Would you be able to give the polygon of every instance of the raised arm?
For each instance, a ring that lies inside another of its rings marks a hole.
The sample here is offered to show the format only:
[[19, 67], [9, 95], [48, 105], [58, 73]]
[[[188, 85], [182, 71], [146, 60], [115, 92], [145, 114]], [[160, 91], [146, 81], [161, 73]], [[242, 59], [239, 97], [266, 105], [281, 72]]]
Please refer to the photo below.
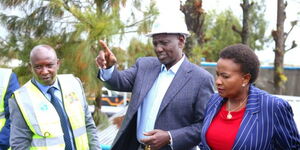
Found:
[[99, 40], [99, 43], [103, 49], [104, 50], [100, 50], [98, 55], [95, 60], [98, 67], [102, 68], [104, 69], [109, 68], [116, 64], [117, 60], [115, 56], [107, 46], [105, 42], [101, 40]]

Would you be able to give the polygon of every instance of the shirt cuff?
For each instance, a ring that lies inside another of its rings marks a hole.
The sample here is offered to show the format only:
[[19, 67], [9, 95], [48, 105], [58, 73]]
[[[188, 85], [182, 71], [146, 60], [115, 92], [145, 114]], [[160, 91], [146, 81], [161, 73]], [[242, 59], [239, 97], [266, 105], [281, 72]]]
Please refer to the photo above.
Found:
[[168, 130], [168, 133], [170, 137], [170, 141], [169, 145], [171, 148], [173, 150], [173, 142], [172, 137], [170, 132]]
[[115, 66], [110, 67], [109, 69], [105, 69], [99, 68], [99, 73], [100, 71], [99, 75], [99, 77], [102, 81], [106, 81], [110, 79], [111, 79], [112, 74], [114, 70]]

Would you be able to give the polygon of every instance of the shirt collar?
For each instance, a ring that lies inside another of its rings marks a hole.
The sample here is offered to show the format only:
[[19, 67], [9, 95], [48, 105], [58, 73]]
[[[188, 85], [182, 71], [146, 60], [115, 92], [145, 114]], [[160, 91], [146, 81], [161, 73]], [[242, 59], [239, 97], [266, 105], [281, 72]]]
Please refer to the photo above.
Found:
[[[175, 75], [179, 69], [179, 68], [183, 62], [185, 58], [185, 55], [183, 55], [183, 57], [174, 65], [169, 69], [169, 71], [174, 73]], [[162, 71], [167, 71], [166, 68], [167, 67], [163, 64], [162, 63], [161, 70]]]
[[43, 93], [47, 93], [47, 92], [50, 87], [54, 87], [59, 90], [60, 89], [58, 84], [58, 80], [56, 79], [54, 83], [55, 84], [49, 85], [44, 85], [40, 83], [34, 78], [33, 77], [33, 81], [36, 85]]

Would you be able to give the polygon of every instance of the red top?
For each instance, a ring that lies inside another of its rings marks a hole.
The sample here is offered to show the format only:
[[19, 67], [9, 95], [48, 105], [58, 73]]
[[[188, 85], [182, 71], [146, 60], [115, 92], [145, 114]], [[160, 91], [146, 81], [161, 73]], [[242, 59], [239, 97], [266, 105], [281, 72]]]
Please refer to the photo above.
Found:
[[207, 143], [212, 150], [231, 150], [233, 146], [234, 142], [236, 136], [245, 111], [245, 107], [242, 109], [236, 112], [231, 112], [232, 117], [231, 119], [227, 119], [226, 115], [227, 117], [228, 112], [226, 109], [226, 104], [224, 104], [219, 111], [212, 121], [210, 126], [207, 131], [206, 135], [206, 139]]

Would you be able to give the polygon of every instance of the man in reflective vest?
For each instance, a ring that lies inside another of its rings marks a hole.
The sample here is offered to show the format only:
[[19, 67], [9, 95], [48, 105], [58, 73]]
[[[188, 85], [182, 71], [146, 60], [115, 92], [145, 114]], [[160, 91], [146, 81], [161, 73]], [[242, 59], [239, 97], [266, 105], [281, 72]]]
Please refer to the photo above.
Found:
[[8, 101], [11, 96], [15, 90], [19, 88], [19, 85], [18, 80], [16, 74], [13, 73], [11, 69], [1, 68], [0, 69], [0, 149], [3, 150], [7, 150], [9, 147], [10, 128], [9, 111]]
[[82, 84], [79, 79], [70, 74], [56, 75], [60, 65], [60, 62], [53, 48], [47, 45], [38, 45], [31, 50], [30, 57], [30, 67], [34, 77], [14, 93], [13, 99], [9, 101], [11, 117], [11, 136], [10, 140], [12, 149], [17, 150], [31, 149], [38, 150], [90, 150], [88, 149], [95, 150], [101, 149], [95, 125], [87, 104]]

